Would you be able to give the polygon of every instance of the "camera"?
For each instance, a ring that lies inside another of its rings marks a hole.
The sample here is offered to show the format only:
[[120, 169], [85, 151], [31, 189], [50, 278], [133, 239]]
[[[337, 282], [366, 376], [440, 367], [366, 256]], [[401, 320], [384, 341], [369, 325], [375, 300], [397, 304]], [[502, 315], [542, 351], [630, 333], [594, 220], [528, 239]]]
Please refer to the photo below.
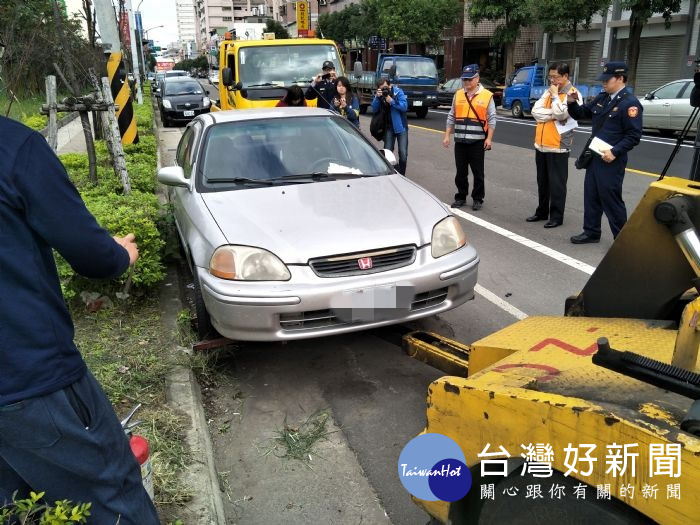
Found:
[[328, 80], [331, 76], [331, 74], [329, 73], [325, 73], [327, 74], [323, 74], [321, 78], [324, 80]]
[[389, 87], [383, 87], [381, 88], [382, 96], [385, 98], [391, 95], [391, 91]]

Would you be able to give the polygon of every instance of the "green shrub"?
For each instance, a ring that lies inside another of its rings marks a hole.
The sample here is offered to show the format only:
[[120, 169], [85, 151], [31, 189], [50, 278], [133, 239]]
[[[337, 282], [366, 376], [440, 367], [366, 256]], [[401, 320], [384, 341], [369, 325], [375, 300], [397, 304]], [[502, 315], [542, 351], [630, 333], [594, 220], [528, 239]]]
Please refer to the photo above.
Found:
[[91, 515], [90, 511], [91, 503], [82, 503], [74, 504], [68, 500], [56, 501], [53, 506], [43, 502], [44, 492], [36, 493], [32, 491], [27, 499], [18, 499], [14, 493], [12, 501], [9, 505], [0, 508], [0, 524], [14, 523], [48, 525], [75, 524], [87, 523], [87, 518]]
[[35, 114], [29, 115], [23, 114], [21, 121], [27, 126], [33, 129], [38, 131], [44, 129], [47, 125], [48, 121], [48, 117], [44, 115]]
[[59, 155], [59, 158], [66, 169], [70, 173], [75, 170], [88, 170], [88, 159], [87, 154], [79, 153], [66, 153]]
[[[123, 236], [129, 233], [134, 233], [139, 250], [139, 257], [132, 275], [132, 284], [136, 287], [150, 287], [158, 284], [166, 274], [162, 260], [162, 251], [165, 244], [157, 227], [160, 216], [160, 211], [157, 197], [152, 194], [134, 191], [128, 195], [105, 194], [103, 187], [97, 187], [83, 192], [82, 196], [88, 208], [102, 226], [115, 236]], [[56, 257], [62, 289], [66, 298], [72, 298], [87, 288], [91, 291], [98, 290], [108, 295], [127, 280], [129, 271], [116, 280], [99, 284], [94, 281], [88, 282], [73, 272], [69, 265], [57, 253]]]
[[127, 169], [131, 185], [132, 191], [137, 191], [155, 193], [156, 189], [156, 164], [152, 161], [132, 161], [130, 157], [136, 157], [140, 155], [134, 155], [127, 158]]
[[136, 144], [132, 144], [124, 145], [124, 149], [125, 155], [130, 155], [136, 153], [143, 153], [152, 156], [155, 160], [157, 152], [157, 147], [155, 135], [145, 135], [139, 137], [139, 142]]

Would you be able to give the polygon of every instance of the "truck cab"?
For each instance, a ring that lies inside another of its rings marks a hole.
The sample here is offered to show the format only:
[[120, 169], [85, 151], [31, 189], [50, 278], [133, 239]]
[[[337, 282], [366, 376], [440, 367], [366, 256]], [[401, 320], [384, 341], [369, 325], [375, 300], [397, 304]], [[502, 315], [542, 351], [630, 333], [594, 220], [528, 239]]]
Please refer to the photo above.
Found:
[[[273, 107], [287, 93], [286, 88], [296, 83], [305, 91], [310, 84], [313, 77], [319, 73], [322, 64], [328, 60], [334, 63], [339, 76], [344, 75], [343, 63], [335, 41], [314, 38], [249, 40], [233, 40], [228, 38], [221, 42], [219, 48], [219, 103], [213, 110], [243, 109], [259, 107]], [[315, 105], [317, 100], [309, 100], [306, 104]]]

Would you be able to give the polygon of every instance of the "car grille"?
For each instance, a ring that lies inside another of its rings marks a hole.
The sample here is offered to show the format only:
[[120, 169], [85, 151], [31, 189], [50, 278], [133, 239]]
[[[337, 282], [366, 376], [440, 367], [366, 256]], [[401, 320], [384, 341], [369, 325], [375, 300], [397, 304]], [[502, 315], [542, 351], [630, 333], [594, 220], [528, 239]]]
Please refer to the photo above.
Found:
[[190, 103], [189, 105], [183, 104], [177, 104], [176, 107], [177, 110], [194, 110], [199, 108], [199, 104], [197, 103]]
[[[353, 323], [344, 322], [339, 319], [331, 309], [312, 311], [298, 312], [280, 315], [280, 325], [283, 330], [290, 331], [310, 330], [338, 326], [348, 325]], [[413, 300], [411, 306], [411, 312], [422, 310], [441, 304], [446, 299], [448, 292], [447, 287], [421, 293], [416, 295]]]
[[[379, 250], [311, 259], [308, 263], [318, 277], [338, 277], [381, 272], [409, 265], [414, 262], [416, 255], [416, 246], [408, 245]], [[364, 269], [360, 268], [360, 259], [367, 259], [371, 259], [371, 268]]]

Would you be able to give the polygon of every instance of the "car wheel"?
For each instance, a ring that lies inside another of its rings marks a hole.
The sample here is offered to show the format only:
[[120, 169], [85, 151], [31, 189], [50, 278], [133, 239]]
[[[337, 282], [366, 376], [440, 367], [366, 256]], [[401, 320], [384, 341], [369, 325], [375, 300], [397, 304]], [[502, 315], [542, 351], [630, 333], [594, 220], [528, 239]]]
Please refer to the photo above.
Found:
[[217, 333], [213, 327], [201, 293], [201, 289], [198, 277], [195, 274], [193, 277], [194, 301], [196, 320], [195, 326], [197, 335], [200, 341], [216, 337]]
[[170, 126], [170, 122], [168, 118], [164, 115], [166, 114], [161, 113], [161, 120], [164, 127], [168, 127]]
[[361, 104], [359, 109], [359, 113], [363, 115], [366, 114], [368, 106], [369, 105], [363, 104]]
[[523, 110], [521, 102], [517, 101], [514, 101], [512, 105], [511, 112], [513, 117], [516, 118], [522, 118], [523, 116]]
[[428, 112], [428, 108], [424, 107], [422, 107], [417, 109], [416, 108], [416, 113], [417, 117], [422, 119], [427, 117]]

